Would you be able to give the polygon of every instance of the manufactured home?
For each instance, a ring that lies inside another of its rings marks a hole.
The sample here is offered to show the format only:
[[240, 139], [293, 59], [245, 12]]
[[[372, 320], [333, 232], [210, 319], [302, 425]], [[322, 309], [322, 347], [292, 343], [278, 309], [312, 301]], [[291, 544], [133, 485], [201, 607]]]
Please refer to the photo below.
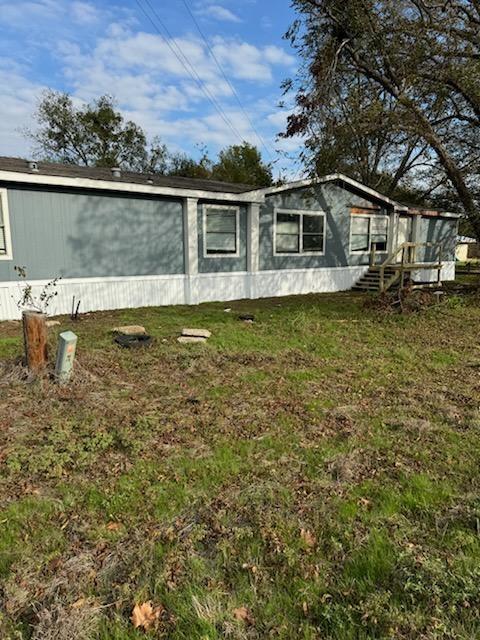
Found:
[[78, 167], [0, 157], [0, 319], [17, 319], [21, 284], [15, 267], [24, 267], [34, 292], [39, 292], [51, 280], [60, 277], [49, 313], [58, 314], [70, 312], [73, 297], [81, 302], [81, 311], [208, 302], [356, 289], [387, 289], [406, 276], [414, 281], [435, 283], [454, 278], [458, 215], [410, 208], [339, 173], [309, 181], [305, 180], [259, 190], [245, 185], [185, 178], [135, 174], [113, 169]]

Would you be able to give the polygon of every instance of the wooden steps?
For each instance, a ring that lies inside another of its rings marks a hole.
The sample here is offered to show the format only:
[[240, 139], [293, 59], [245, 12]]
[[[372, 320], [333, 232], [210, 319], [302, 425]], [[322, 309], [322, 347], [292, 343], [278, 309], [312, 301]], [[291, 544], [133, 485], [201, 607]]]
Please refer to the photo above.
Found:
[[[352, 288], [353, 291], [367, 291], [378, 292], [380, 289], [380, 271], [378, 267], [371, 267], [358, 281]], [[393, 284], [393, 280], [397, 279], [398, 271], [392, 268], [385, 268], [385, 283]]]

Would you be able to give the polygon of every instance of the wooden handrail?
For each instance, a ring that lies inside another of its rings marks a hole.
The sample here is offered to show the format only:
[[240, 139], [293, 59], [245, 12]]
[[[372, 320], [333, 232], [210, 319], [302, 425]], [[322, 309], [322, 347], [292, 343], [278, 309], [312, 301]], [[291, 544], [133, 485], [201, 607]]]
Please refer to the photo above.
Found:
[[[427, 263], [418, 263], [419, 268], [427, 269], [430, 268], [437, 269], [438, 272], [437, 281], [440, 286], [441, 282], [441, 275], [443, 251], [443, 244], [440, 242], [423, 242], [419, 243], [413, 242], [404, 242], [395, 249], [379, 266], [380, 272], [380, 290], [383, 294], [385, 290], [385, 272], [386, 268], [393, 268], [400, 271], [401, 287], [403, 286], [405, 267], [411, 270], [417, 265], [416, 259], [417, 249], [421, 247], [438, 247], [438, 259], [436, 263], [431, 263], [432, 267]], [[397, 256], [402, 251], [402, 258], [400, 263], [394, 261]]]

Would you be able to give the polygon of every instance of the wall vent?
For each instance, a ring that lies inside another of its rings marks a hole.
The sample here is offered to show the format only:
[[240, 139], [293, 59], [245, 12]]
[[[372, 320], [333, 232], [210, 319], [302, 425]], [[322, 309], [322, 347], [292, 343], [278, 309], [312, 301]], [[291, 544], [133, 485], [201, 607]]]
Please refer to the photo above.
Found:
[[28, 165], [29, 169], [33, 172], [39, 172], [38, 163], [34, 161], [28, 161]]
[[115, 167], [111, 169], [113, 179], [114, 178], [120, 178], [121, 176], [121, 170], [119, 167]]

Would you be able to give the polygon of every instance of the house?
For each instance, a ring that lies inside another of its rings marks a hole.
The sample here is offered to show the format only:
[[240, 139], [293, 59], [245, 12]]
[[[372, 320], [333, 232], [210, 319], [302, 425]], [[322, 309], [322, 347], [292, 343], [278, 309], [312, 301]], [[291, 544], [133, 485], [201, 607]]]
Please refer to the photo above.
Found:
[[114, 169], [78, 167], [0, 157], [0, 319], [18, 318], [19, 280], [15, 266], [25, 267], [34, 291], [40, 291], [49, 280], [60, 277], [50, 312], [56, 314], [70, 312], [73, 296], [81, 302], [80, 311], [204, 302], [345, 290], [357, 285], [361, 288], [386, 287], [403, 273], [420, 282], [453, 279], [458, 215], [433, 211], [412, 210], [341, 174], [328, 175], [313, 182], [305, 180], [262, 189], [253, 189], [248, 186], [176, 177], [134, 174]]
[[480, 259], [480, 245], [475, 238], [464, 236], [459, 235], [457, 238], [455, 254], [456, 260], [460, 262], [466, 262], [472, 260], [476, 260]]

